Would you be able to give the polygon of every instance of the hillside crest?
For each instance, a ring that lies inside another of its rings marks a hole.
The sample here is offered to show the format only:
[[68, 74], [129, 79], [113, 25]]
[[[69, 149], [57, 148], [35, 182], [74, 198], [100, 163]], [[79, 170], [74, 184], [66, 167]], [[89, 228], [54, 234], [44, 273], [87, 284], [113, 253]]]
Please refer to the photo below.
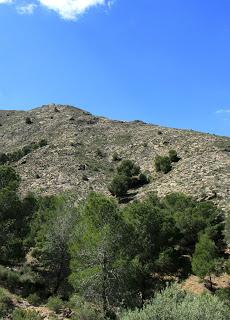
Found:
[[[55, 194], [70, 191], [74, 193], [78, 199], [83, 198], [91, 190], [108, 193], [108, 186], [118, 162], [112, 160], [115, 152], [123, 159], [130, 159], [139, 164], [142, 170], [147, 172], [152, 176], [151, 183], [140, 189], [135, 197], [140, 198], [150, 191], [156, 191], [161, 196], [171, 192], [182, 192], [193, 195], [198, 199], [212, 200], [226, 211], [230, 209], [230, 138], [201, 133], [190, 130], [183, 130], [167, 128], [148, 124], [138, 120], [129, 122], [109, 120], [103, 117], [97, 117], [84, 110], [70, 106], [56, 105], [46, 105], [27, 111], [0, 111], [0, 145], [2, 153], [14, 152], [33, 143], [37, 143], [42, 140], [46, 140], [48, 144], [34, 150], [12, 164], [22, 177], [21, 192], [25, 194], [30, 191], [42, 194]], [[170, 149], [176, 150], [181, 159], [178, 163], [173, 165], [173, 170], [167, 174], [156, 173], [153, 162], [156, 155], [166, 155]]]

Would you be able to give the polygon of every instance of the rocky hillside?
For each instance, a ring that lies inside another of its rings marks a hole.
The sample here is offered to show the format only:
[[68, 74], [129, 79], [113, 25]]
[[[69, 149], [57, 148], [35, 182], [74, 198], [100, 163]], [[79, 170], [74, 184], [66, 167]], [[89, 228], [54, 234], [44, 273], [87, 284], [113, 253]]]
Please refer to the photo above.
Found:
[[[28, 111], [0, 111], [0, 141], [1, 153], [12, 153], [34, 142], [38, 143], [43, 139], [47, 139], [47, 145], [37, 148], [12, 164], [20, 174], [22, 178], [21, 191], [24, 194], [30, 191], [46, 194], [60, 193], [66, 191], [74, 192], [77, 198], [82, 198], [91, 190], [109, 192], [107, 187], [117, 163], [113, 158], [115, 151], [123, 159], [132, 159], [141, 166], [142, 171], [148, 171], [152, 178], [150, 184], [140, 189], [135, 197], [142, 197], [147, 191], [157, 191], [160, 196], [172, 192], [182, 192], [194, 195], [199, 199], [210, 199], [226, 210], [230, 210], [230, 138], [212, 135], [191, 131], [167, 128], [136, 121], [130, 122], [114, 121], [101, 117], [96, 117], [85, 111], [70, 106], [54, 105], [47, 105]], [[171, 148], [176, 150], [181, 160], [173, 165], [173, 170], [167, 174], [156, 173], [153, 164], [156, 155], [166, 155]]]

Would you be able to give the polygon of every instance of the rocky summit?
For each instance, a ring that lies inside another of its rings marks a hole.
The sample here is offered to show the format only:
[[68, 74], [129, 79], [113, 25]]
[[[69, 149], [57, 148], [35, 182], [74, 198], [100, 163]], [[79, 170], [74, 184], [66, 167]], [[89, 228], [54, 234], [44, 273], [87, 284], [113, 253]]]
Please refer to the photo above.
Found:
[[[135, 194], [135, 198], [140, 198], [150, 191], [156, 191], [161, 196], [173, 192], [181, 192], [192, 195], [201, 200], [212, 200], [226, 211], [230, 210], [230, 138], [224, 137], [187, 130], [173, 129], [145, 123], [137, 120], [131, 122], [115, 121], [102, 117], [97, 117], [83, 110], [70, 106], [52, 104], [43, 106], [29, 111], [0, 111], [0, 140], [1, 154], [14, 154], [34, 144], [40, 145], [13, 160], [11, 164], [22, 177], [20, 190], [23, 195], [30, 191], [44, 195], [56, 194], [68, 191], [75, 194], [78, 199], [84, 198], [90, 190], [108, 193], [108, 185], [112, 178], [118, 162], [115, 158], [134, 160], [141, 168], [142, 172], [147, 172], [151, 178], [150, 183], [139, 189]], [[167, 174], [156, 172], [154, 162], [156, 155], [167, 155], [170, 149], [176, 150], [181, 161], [173, 164], [173, 169]]]

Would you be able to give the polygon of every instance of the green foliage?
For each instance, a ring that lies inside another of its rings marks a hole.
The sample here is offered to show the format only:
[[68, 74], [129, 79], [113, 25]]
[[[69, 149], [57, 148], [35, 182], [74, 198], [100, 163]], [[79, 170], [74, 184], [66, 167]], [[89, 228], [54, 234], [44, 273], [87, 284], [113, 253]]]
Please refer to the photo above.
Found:
[[27, 125], [28, 124], [32, 124], [33, 123], [30, 117], [26, 117], [25, 121]]
[[2, 163], [1, 160], [1, 156], [0, 159], [0, 163], [4, 164], [5, 163], [11, 163], [15, 162], [19, 160], [28, 154], [38, 149], [47, 145], [48, 143], [46, 139], [43, 139], [37, 142], [33, 142], [28, 145], [25, 146], [21, 149], [15, 151], [11, 153], [7, 153], [4, 157], [4, 154], [2, 154]]
[[141, 173], [140, 172], [140, 167], [136, 165], [133, 161], [129, 160], [123, 160], [119, 166], [117, 168], [117, 172], [112, 181], [109, 187], [109, 191], [110, 191], [112, 195], [114, 195], [119, 198], [124, 196], [126, 195], [128, 190], [132, 188], [137, 188], [145, 184], [149, 183], [149, 179], [148, 178], [145, 174]]
[[225, 239], [227, 243], [230, 243], [230, 213], [228, 213], [227, 217], [226, 215], [225, 226]]
[[178, 156], [176, 151], [174, 150], [170, 150], [169, 153], [169, 158], [171, 162], [178, 162], [180, 159]]
[[48, 143], [46, 139], [43, 139], [38, 142], [39, 146], [39, 147], [43, 147], [47, 145], [48, 145]]
[[117, 152], [114, 152], [113, 156], [112, 157], [112, 161], [121, 161], [121, 157], [119, 156]]
[[68, 247], [74, 225], [78, 216], [75, 208], [68, 205], [64, 198], [46, 198], [41, 201], [39, 209], [34, 218], [31, 228], [31, 238], [35, 239], [35, 242], [30, 244], [34, 246], [34, 254], [42, 267], [42, 275], [46, 281], [47, 289], [51, 291], [52, 295], [57, 293], [64, 294], [68, 291], [68, 287], [67, 278], [69, 274], [69, 252]]
[[78, 294], [77, 296], [76, 294], [72, 296], [68, 304], [71, 309], [74, 313], [74, 316], [70, 318], [74, 320], [103, 320], [104, 318], [103, 313], [99, 310], [95, 308], [95, 306], [89, 303], [83, 299]]
[[111, 305], [116, 301], [117, 297], [120, 293], [118, 283], [122, 279], [118, 276], [120, 267], [119, 264], [119, 253], [123, 224], [118, 211], [117, 204], [112, 200], [100, 194], [90, 193], [86, 201], [82, 206], [78, 223], [75, 228], [74, 234], [70, 248], [71, 254], [71, 268], [72, 272], [70, 276], [70, 281], [76, 291], [78, 292], [89, 301], [92, 301], [102, 306], [105, 314], [107, 313]]
[[228, 320], [229, 318], [230, 309], [221, 301], [217, 297], [210, 295], [206, 294], [202, 295], [194, 295], [191, 293], [187, 293], [183, 291], [177, 286], [172, 286], [172, 287], [165, 289], [162, 293], [158, 293], [150, 302], [144, 306], [143, 310], [138, 310], [126, 312], [122, 317], [121, 315], [121, 320], [185, 320], [183, 319], [192, 320]]
[[27, 296], [37, 289], [37, 285], [40, 285], [41, 281], [41, 280], [37, 275], [37, 274], [27, 268], [26, 270], [20, 269], [17, 271], [12, 270], [3, 266], [0, 266], [0, 282], [7, 288], [11, 291], [16, 292], [20, 291], [21, 295], [25, 297]]
[[217, 257], [217, 249], [214, 242], [209, 238], [207, 234], [203, 234], [202, 236], [201, 234], [199, 241], [196, 245], [194, 254], [192, 258], [192, 269], [195, 274], [202, 278], [203, 278], [208, 275], [211, 276], [211, 274], [215, 272], [216, 261]]
[[[18, 259], [23, 257], [24, 253], [23, 242], [28, 232], [29, 223], [36, 208], [36, 200], [32, 195], [28, 195], [25, 199], [21, 200], [17, 194], [16, 189], [19, 179], [13, 170], [1, 170], [3, 168], [0, 168], [0, 175], [3, 177], [1, 181], [3, 187], [0, 191], [0, 226], [1, 230], [0, 237], [0, 248], [1, 252], [0, 261], [5, 262], [14, 259]], [[5, 175], [8, 171], [8, 177]], [[10, 169], [9, 166], [5, 168]]]
[[121, 175], [116, 175], [113, 179], [109, 187], [109, 192], [110, 190], [111, 194], [116, 196], [119, 197], [125, 196], [129, 188], [129, 180], [130, 180], [127, 176]]
[[17, 308], [19, 309], [15, 309], [12, 314], [12, 320], [42, 320], [43, 318], [37, 312], [28, 310], [21, 309]]
[[58, 297], [52, 296], [48, 299], [48, 300], [47, 304], [48, 308], [52, 310], [57, 313], [60, 313], [64, 306], [64, 304], [63, 300]]
[[4, 153], [0, 153], [0, 165], [3, 165], [7, 163], [9, 159], [8, 160], [8, 156]]
[[174, 248], [175, 247], [178, 235], [178, 231], [172, 218], [161, 208], [161, 204], [158, 198], [154, 194], [150, 194], [148, 198], [141, 202], [137, 201], [128, 205], [124, 208], [122, 213], [125, 221], [129, 228], [129, 233], [127, 234], [127, 242], [126, 246], [129, 268], [131, 268], [130, 275], [134, 277], [133, 281], [130, 282], [133, 287], [131, 291], [136, 292], [145, 299], [147, 292], [150, 292], [152, 274], [160, 269], [160, 273], [175, 271], [178, 259], [177, 254]]
[[163, 203], [167, 211], [171, 213], [175, 221], [176, 226], [181, 234], [181, 238], [180, 245], [184, 248], [187, 253], [191, 253], [191, 249], [193, 251], [195, 244], [198, 240], [198, 236], [201, 231], [208, 233], [213, 240], [222, 244], [220, 239], [223, 239], [223, 215], [212, 202], [198, 202], [194, 200], [190, 197], [183, 194], [177, 193], [173, 193], [168, 195], [164, 198]]
[[136, 165], [133, 161], [129, 160], [123, 160], [119, 166], [118, 165], [117, 172], [120, 176], [121, 175], [128, 177], [130, 177], [137, 176], [140, 172], [140, 167]]
[[149, 183], [150, 181], [148, 177], [145, 173], [140, 173], [139, 177], [138, 181], [139, 179], [139, 185], [141, 185], [141, 186]]
[[158, 156], [160, 155], [156, 156], [155, 161], [155, 167], [157, 172], [162, 172], [166, 174], [172, 170], [172, 167], [170, 158], [167, 156]]
[[11, 300], [9, 296], [4, 289], [0, 287], [0, 315], [1, 319], [5, 319], [3, 317], [7, 315], [9, 312], [12, 306]]
[[230, 288], [220, 288], [222, 289], [218, 289], [215, 291], [215, 295], [222, 301], [230, 307]]
[[96, 151], [96, 155], [101, 158], [104, 158], [106, 155], [101, 149], [97, 148]]
[[155, 158], [155, 168], [157, 172], [162, 172], [165, 174], [166, 174], [172, 170], [172, 164], [173, 162], [177, 162], [181, 159], [178, 156], [176, 151], [174, 150], [170, 150], [169, 152], [169, 156], [163, 156], [157, 155]]
[[20, 178], [19, 176], [14, 169], [8, 166], [0, 166], [0, 192], [2, 188], [3, 189], [7, 188], [12, 190], [16, 190], [18, 188], [20, 180]]
[[41, 303], [41, 298], [36, 294], [38, 293], [34, 293], [30, 294], [27, 298], [28, 302], [34, 306], [39, 306]]

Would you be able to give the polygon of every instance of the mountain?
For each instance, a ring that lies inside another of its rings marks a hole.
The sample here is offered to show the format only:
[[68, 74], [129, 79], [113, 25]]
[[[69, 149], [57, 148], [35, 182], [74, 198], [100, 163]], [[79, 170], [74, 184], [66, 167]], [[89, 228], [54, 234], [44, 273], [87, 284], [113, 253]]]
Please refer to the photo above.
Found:
[[[115, 152], [123, 159], [131, 159], [141, 166], [142, 171], [147, 171], [151, 176], [151, 183], [139, 189], [135, 197], [139, 198], [149, 191], [157, 191], [160, 196], [173, 192], [182, 192], [193, 195], [198, 199], [205, 199], [213, 201], [226, 211], [230, 209], [230, 138], [186, 130], [173, 129], [145, 123], [137, 120], [132, 122], [114, 121], [101, 117], [97, 117], [83, 110], [71, 106], [55, 105], [46, 105], [29, 111], [0, 111], [0, 147], [1, 153], [20, 153], [21, 148], [37, 144], [43, 139], [48, 141], [22, 155], [10, 163], [22, 177], [21, 187], [20, 191], [23, 195], [30, 191], [45, 195], [71, 191], [78, 199], [84, 198], [90, 190], [101, 191], [109, 194], [108, 185], [111, 180], [118, 162], [112, 159]], [[170, 149], [176, 150], [181, 160], [173, 165], [173, 169], [166, 174], [156, 172], [154, 166], [154, 160], [157, 154], [162, 155], [167, 155]]]

